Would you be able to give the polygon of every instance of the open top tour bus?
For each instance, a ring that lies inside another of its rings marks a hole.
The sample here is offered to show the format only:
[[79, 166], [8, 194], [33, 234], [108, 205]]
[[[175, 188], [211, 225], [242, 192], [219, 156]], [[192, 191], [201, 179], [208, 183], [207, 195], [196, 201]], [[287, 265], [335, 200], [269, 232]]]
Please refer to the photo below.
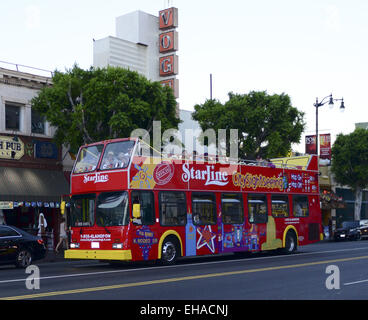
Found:
[[167, 264], [174, 263], [178, 257], [205, 255], [229, 252], [253, 252], [278, 249], [290, 254], [300, 246], [310, 244], [320, 240], [321, 234], [321, 214], [319, 196], [317, 156], [274, 159], [270, 163], [234, 162], [225, 163], [212, 160], [200, 161], [144, 156], [144, 142], [135, 138], [126, 138], [103, 141], [81, 146], [71, 176], [70, 224], [72, 231], [70, 249], [65, 252], [65, 259], [95, 259], [107, 261], [132, 261], [157, 259]]

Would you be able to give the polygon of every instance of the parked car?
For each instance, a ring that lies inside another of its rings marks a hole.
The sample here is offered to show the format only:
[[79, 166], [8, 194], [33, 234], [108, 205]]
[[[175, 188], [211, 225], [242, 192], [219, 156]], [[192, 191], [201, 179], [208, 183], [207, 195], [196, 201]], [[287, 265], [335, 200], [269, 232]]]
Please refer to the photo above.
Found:
[[0, 264], [14, 264], [20, 268], [25, 268], [31, 264], [34, 260], [38, 260], [44, 258], [46, 253], [46, 248], [43, 240], [39, 237], [30, 234], [20, 229], [13, 226], [0, 225]]
[[360, 226], [359, 228], [362, 240], [363, 239], [368, 238], [368, 220], [360, 220]]
[[361, 238], [360, 223], [359, 221], [346, 221], [342, 222], [342, 227], [337, 229], [334, 233], [334, 239], [335, 241], [344, 240], [358, 240]]

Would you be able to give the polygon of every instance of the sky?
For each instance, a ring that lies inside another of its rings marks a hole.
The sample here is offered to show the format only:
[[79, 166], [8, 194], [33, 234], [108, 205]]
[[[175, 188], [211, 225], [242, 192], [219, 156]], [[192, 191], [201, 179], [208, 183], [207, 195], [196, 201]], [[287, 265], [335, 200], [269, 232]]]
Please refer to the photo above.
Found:
[[[333, 143], [337, 134], [353, 132], [356, 122], [368, 122], [367, 78], [368, 74], [368, 1], [364, 0], [206, 0], [62, 0], [17, 0], [0, 2], [0, 24], [1, 28], [0, 61], [29, 66], [41, 69], [65, 71], [76, 63], [82, 68], [86, 69], [93, 65], [93, 40], [115, 35], [115, 19], [119, 16], [138, 10], [158, 16], [160, 10], [173, 6], [178, 8], [179, 60], [179, 104], [181, 109], [193, 111], [196, 104], [203, 104], [210, 96], [210, 73], [213, 80], [213, 98], [225, 103], [229, 92], [246, 94], [252, 91], [265, 91], [269, 94], [288, 94], [294, 107], [305, 113], [304, 119], [307, 125], [300, 144], [292, 146], [295, 151], [305, 152], [304, 135], [315, 135], [316, 117], [314, 104], [317, 98], [321, 100], [332, 93], [334, 98], [343, 98], [346, 106], [344, 114], [339, 111], [340, 101], [331, 110], [327, 104], [319, 108], [319, 133], [331, 133]], [[0, 67], [15, 68], [1, 62]]]

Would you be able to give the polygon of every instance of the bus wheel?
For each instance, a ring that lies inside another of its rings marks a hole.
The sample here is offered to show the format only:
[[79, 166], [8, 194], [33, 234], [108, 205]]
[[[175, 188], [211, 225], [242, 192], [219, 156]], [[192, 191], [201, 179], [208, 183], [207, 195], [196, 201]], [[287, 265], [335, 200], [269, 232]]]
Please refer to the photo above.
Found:
[[177, 243], [174, 238], [166, 238], [163, 243], [162, 245], [161, 254], [161, 264], [168, 265], [173, 264], [175, 263], [178, 256], [179, 256], [179, 252], [178, 248]]
[[286, 235], [285, 243], [285, 247], [283, 249], [283, 253], [289, 254], [294, 253], [297, 249], [297, 241], [296, 236], [294, 232], [289, 231]]

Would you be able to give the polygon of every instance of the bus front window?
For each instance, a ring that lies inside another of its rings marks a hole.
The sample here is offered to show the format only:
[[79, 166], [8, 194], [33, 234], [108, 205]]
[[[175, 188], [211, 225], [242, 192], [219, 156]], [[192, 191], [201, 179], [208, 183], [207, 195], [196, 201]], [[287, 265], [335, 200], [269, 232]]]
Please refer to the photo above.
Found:
[[131, 140], [127, 140], [129, 141], [114, 142], [107, 145], [104, 154], [102, 161], [101, 160], [100, 170], [103, 170], [119, 168], [127, 168], [131, 159], [132, 153], [134, 147], [135, 141]]
[[98, 197], [96, 215], [96, 224], [99, 226], [119, 226], [128, 225], [129, 223], [128, 197], [128, 193], [124, 191], [125, 192], [111, 192], [101, 193]]
[[93, 226], [94, 222], [95, 202], [95, 194], [89, 194], [87, 195], [83, 195], [73, 196], [71, 199], [71, 227], [78, 227]]
[[80, 173], [93, 171], [96, 169], [101, 153], [103, 149], [103, 145], [101, 144], [102, 145], [98, 145], [86, 147], [82, 149], [79, 153], [74, 170], [74, 173]]

